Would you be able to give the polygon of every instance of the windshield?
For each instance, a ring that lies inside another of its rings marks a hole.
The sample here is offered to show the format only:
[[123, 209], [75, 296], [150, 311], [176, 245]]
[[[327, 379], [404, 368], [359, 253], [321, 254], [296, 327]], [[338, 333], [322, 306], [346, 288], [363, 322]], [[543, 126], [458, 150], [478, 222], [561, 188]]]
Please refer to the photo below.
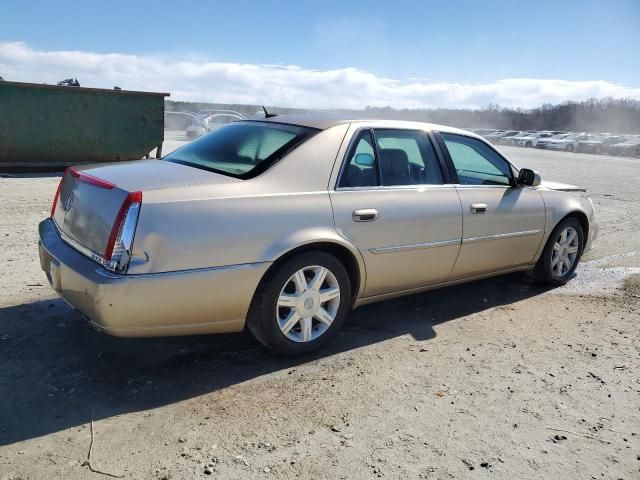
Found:
[[225, 125], [166, 156], [164, 160], [231, 176], [244, 179], [253, 177], [264, 171], [294, 148], [315, 134], [318, 130], [305, 127], [267, 122], [243, 121]]

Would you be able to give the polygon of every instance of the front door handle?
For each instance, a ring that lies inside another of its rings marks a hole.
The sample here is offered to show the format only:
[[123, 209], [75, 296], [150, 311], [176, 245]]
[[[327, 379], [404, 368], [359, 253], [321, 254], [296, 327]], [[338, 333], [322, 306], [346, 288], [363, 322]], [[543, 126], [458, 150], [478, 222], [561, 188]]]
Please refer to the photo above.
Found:
[[359, 209], [352, 212], [352, 217], [355, 222], [366, 222], [375, 221], [379, 216], [379, 212], [375, 209]]
[[471, 213], [474, 214], [483, 214], [487, 213], [488, 205], [484, 203], [473, 203], [475, 204], [471, 204]]

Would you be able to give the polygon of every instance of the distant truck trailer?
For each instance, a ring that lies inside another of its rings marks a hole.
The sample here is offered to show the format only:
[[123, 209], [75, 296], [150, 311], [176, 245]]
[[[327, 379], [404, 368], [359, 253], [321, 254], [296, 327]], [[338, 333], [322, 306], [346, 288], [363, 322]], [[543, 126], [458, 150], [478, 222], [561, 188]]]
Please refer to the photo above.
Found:
[[164, 136], [164, 98], [170, 94], [162, 93], [61, 86], [4, 81], [0, 81], [0, 169], [27, 168], [39, 169], [48, 168], [54, 169], [84, 163], [109, 162], [140, 159], [156, 149], [156, 157], [160, 158]]

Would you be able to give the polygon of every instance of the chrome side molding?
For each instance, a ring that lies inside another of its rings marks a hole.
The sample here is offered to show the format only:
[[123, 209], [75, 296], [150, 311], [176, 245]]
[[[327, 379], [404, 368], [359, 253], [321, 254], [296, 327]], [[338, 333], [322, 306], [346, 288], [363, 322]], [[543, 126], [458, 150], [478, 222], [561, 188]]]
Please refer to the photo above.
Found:
[[515, 232], [499, 234], [484, 236], [463, 238], [462, 243], [464, 244], [495, 240], [528, 236], [532, 236], [538, 234], [542, 230], [538, 229], [536, 230], [532, 230]]
[[369, 251], [374, 254], [394, 253], [404, 251], [409, 251], [421, 249], [435, 248], [440, 247], [454, 245], [460, 245], [460, 239], [454, 239], [450, 240], [432, 242], [416, 244], [382, 247], [371, 249]]

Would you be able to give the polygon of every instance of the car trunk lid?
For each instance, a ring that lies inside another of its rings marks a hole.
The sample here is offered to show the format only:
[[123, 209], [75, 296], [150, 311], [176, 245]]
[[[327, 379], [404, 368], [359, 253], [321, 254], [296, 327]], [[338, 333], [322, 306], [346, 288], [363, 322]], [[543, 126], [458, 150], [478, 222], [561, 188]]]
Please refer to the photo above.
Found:
[[106, 249], [113, 225], [124, 202], [130, 193], [110, 182], [82, 172], [74, 168], [69, 168], [61, 180], [57, 199], [52, 210], [52, 217], [65, 239], [71, 241], [73, 245], [83, 250], [88, 249], [92, 257], [97, 260], [96, 256], [102, 257]]
[[161, 160], [137, 160], [139, 161], [122, 162], [107, 164], [97, 164], [84, 167], [76, 167], [77, 170], [109, 182], [126, 191], [144, 191], [181, 186], [208, 183], [228, 183], [240, 181], [237, 179], [172, 162]]
[[52, 210], [51, 216], [66, 241], [76, 248], [100, 263], [108, 256], [107, 249], [113, 246], [114, 226], [122, 222], [127, 208], [127, 203], [142, 197], [143, 192], [157, 189], [207, 183], [223, 183], [240, 181], [233, 178], [165, 161], [151, 160], [112, 164], [102, 164], [83, 167], [72, 167], [67, 170], [62, 178]]

